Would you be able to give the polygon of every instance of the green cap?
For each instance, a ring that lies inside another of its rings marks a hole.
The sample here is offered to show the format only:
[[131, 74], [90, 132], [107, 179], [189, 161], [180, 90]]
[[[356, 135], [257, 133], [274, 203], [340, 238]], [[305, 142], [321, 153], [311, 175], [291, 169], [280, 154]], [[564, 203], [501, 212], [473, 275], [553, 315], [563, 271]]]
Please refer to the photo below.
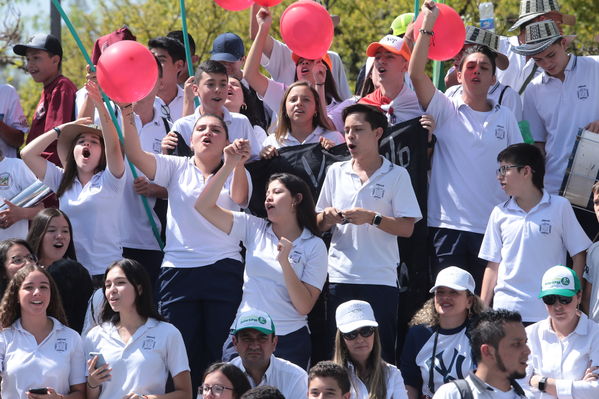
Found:
[[558, 265], [552, 267], [545, 272], [542, 279], [542, 284], [541, 291], [538, 297], [541, 298], [550, 295], [558, 295], [568, 297], [575, 296], [580, 290], [580, 281], [575, 271], [569, 267]]
[[404, 13], [395, 18], [392, 23], [390, 27], [393, 31], [393, 35], [397, 36], [405, 34], [408, 24], [412, 22], [414, 18], [414, 13]]
[[248, 310], [248, 311], [241, 313], [236, 320], [232, 329], [231, 332], [234, 335], [240, 331], [246, 329], [254, 329], [268, 335], [275, 333], [275, 326], [270, 316], [265, 312], [257, 310]]

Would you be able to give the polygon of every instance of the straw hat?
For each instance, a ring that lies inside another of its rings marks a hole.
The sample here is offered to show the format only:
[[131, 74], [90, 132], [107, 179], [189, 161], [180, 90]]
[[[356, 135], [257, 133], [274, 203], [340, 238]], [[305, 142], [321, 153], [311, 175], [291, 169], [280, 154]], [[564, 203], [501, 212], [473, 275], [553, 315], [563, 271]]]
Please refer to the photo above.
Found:
[[553, 11], [558, 12], [562, 17], [562, 23], [568, 25], [574, 25], [576, 21], [576, 16], [564, 14], [559, 12], [560, 8], [557, 0], [521, 0], [519, 17], [515, 24], [508, 31], [513, 31], [525, 23], [539, 16]]
[[509, 60], [507, 56], [499, 52], [499, 36], [490, 31], [473, 26], [466, 26], [466, 34], [465, 43], [470, 44], [475, 44], [484, 46], [490, 49], [493, 53], [497, 54], [496, 64], [499, 69], [504, 70], [508, 68], [509, 64]]
[[77, 123], [77, 120], [64, 126], [60, 129], [61, 131], [57, 141], [57, 152], [62, 165], [65, 166], [69, 151], [71, 151], [71, 147], [73, 140], [81, 134], [85, 133], [89, 133], [97, 135], [101, 138], [102, 132], [98, 125], [92, 124]]

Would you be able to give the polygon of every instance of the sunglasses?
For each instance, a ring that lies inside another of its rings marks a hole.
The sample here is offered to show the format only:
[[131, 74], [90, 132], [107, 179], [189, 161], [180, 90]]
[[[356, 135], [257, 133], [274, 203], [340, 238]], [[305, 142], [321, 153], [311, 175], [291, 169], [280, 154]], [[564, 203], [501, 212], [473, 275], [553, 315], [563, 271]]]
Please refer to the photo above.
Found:
[[558, 300], [560, 304], [565, 305], [572, 303], [573, 297], [568, 297], [557, 295], [547, 295], [542, 298], [543, 302], [547, 305], [554, 305]]
[[356, 339], [359, 335], [364, 338], [365, 338], [369, 337], [373, 335], [375, 331], [375, 327], [362, 327], [362, 328], [352, 331], [348, 333], [342, 333], [342, 337], [345, 339], [350, 341]]

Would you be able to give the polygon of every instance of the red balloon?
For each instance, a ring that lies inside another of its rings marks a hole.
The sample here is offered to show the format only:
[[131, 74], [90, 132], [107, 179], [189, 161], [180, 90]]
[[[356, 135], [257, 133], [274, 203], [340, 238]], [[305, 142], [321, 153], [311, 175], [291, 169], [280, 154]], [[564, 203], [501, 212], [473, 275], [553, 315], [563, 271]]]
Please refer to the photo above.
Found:
[[219, 6], [227, 10], [232, 11], [237, 11], [244, 10], [248, 8], [252, 5], [253, 1], [251, 0], [214, 0]]
[[[443, 61], [451, 59], [456, 56], [463, 47], [466, 33], [464, 24], [460, 16], [455, 10], [446, 4], [436, 3], [436, 5], [439, 9], [439, 15], [433, 28], [434, 35], [432, 37], [428, 57], [433, 60]], [[423, 20], [423, 15], [422, 13], [417, 16], [414, 26], [415, 39], [417, 39], [420, 33], [419, 30], [421, 28]]]
[[301, 0], [290, 5], [281, 16], [280, 21], [280, 30], [282, 38], [289, 48], [296, 54], [303, 58], [312, 60], [322, 58], [329, 49], [333, 39], [334, 33], [333, 22], [327, 10], [319, 4], [310, 0]]
[[281, 0], [254, 0], [254, 2], [262, 6], [267, 7], [272, 7], [277, 5], [283, 1]]
[[138, 101], [147, 96], [155, 86], [158, 78], [158, 67], [154, 56], [143, 44], [130, 40], [124, 40], [111, 45], [104, 50], [97, 63], [97, 78], [100, 86], [107, 96], [116, 102], [129, 103]]

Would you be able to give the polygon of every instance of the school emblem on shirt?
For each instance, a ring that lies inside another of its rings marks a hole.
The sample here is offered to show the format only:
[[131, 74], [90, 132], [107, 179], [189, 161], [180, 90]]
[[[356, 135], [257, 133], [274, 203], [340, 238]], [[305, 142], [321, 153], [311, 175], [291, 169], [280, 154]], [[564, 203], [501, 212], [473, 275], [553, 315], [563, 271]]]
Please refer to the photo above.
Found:
[[588, 89], [586, 85], [585, 85], [578, 86], [577, 94], [578, 98], [578, 99], [583, 100], [588, 98], [589, 97], [589, 93]]
[[290, 262], [296, 264], [300, 263], [301, 259], [301, 254], [299, 251], [295, 250], [289, 255], [289, 259], [292, 261]]
[[539, 226], [540, 233], [543, 234], [547, 235], [551, 233], [551, 227], [550, 220], [542, 220], [540, 225]]
[[56, 342], [54, 347], [56, 352], [65, 352], [67, 349], [67, 344], [66, 339], [62, 338], [58, 338]]
[[0, 189], [6, 189], [10, 187], [10, 174], [6, 172], [0, 174]]
[[147, 336], [145, 340], [142, 343], [142, 349], [147, 350], [153, 350], [155, 346], [156, 340], [155, 342], [155, 337], [151, 336]]
[[153, 149], [154, 153], [159, 154], [161, 154], [161, 140], [155, 139], [154, 140], [153, 145]]
[[501, 125], [499, 125], [496, 127], [495, 134], [497, 139], [504, 139], [505, 137], [506, 132], [505, 128]]
[[384, 195], [385, 191], [384, 189], [384, 185], [380, 184], [375, 184], [375, 185], [372, 190], [372, 196], [377, 199], [382, 199]]

